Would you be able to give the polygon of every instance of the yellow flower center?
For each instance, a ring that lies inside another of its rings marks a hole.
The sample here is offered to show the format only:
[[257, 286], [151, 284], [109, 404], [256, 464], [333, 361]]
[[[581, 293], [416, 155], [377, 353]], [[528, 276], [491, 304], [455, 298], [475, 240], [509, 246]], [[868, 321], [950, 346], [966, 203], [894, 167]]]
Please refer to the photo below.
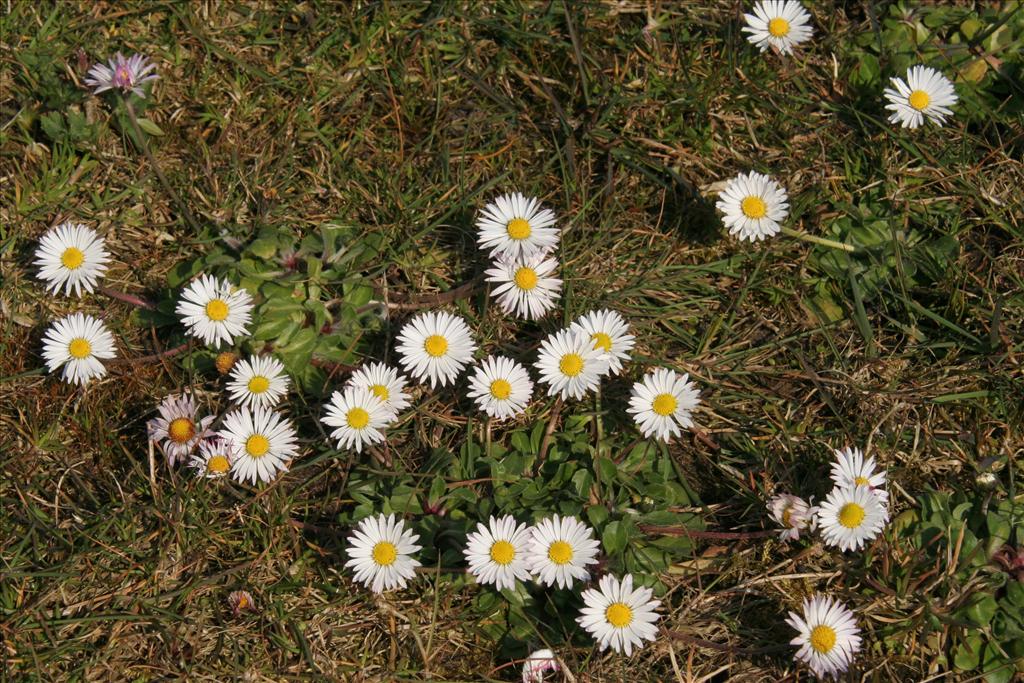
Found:
[[251, 378], [247, 385], [248, 389], [251, 393], [258, 394], [262, 393], [268, 390], [270, 386], [268, 378], [258, 375]]
[[85, 338], [75, 338], [68, 344], [68, 351], [71, 356], [76, 359], [83, 359], [91, 354], [91, 345]]
[[249, 605], [249, 601], [247, 597], [243, 595], [238, 597], [237, 608], [238, 610], [242, 610], [246, 609]]
[[514, 282], [520, 289], [529, 291], [537, 286], [538, 278], [536, 272], [532, 269], [528, 267], [521, 267], [516, 272], [514, 276]]
[[228, 317], [229, 311], [228, 305], [222, 299], [213, 299], [207, 303], [205, 310], [207, 317], [214, 321], [223, 321]]
[[389, 398], [389, 392], [386, 386], [380, 384], [370, 385], [370, 390], [382, 401], [387, 401]]
[[564, 541], [558, 540], [550, 544], [548, 552], [548, 556], [551, 561], [558, 565], [563, 565], [570, 562], [573, 557], [573, 550], [571, 545]]
[[664, 393], [656, 396], [653, 401], [652, 406], [654, 412], [661, 416], [667, 416], [673, 414], [677, 407], [677, 400], [673, 394]]
[[181, 444], [186, 443], [194, 437], [196, 429], [192, 420], [186, 417], [180, 417], [173, 420], [168, 427], [168, 435], [172, 441]]
[[839, 513], [838, 518], [839, 523], [843, 526], [850, 529], [854, 529], [860, 526], [865, 517], [865, 511], [863, 507], [855, 503], [848, 503], [842, 507]]
[[786, 36], [790, 30], [790, 24], [786, 19], [779, 17], [770, 20], [768, 27], [768, 32], [774, 37], [778, 38]]
[[608, 606], [605, 613], [606, 619], [614, 628], [623, 628], [629, 625], [633, 619], [633, 613], [631, 608], [625, 604], [620, 602], [615, 602]]
[[507, 223], [507, 233], [510, 238], [517, 240], [522, 240], [528, 238], [531, 234], [532, 230], [528, 221], [522, 218], [515, 218]]
[[490, 393], [495, 399], [502, 400], [508, 399], [511, 393], [512, 388], [510, 383], [503, 379], [496, 379], [490, 385]]
[[397, 560], [397, 549], [395, 545], [386, 541], [381, 541], [374, 545], [372, 552], [372, 556], [375, 563], [380, 566], [390, 566]]
[[565, 375], [571, 377], [577, 376], [583, 371], [584, 363], [583, 359], [577, 354], [573, 353], [569, 353], [562, 356], [559, 365], [560, 371]]
[[756, 219], [764, 218], [767, 213], [767, 206], [763, 199], [755, 195], [751, 195], [744, 198], [741, 203], [741, 211], [747, 218]]
[[511, 563], [515, 557], [515, 549], [513, 545], [507, 541], [499, 540], [492, 544], [490, 551], [490, 557], [496, 563], [503, 566]]
[[594, 341], [594, 349], [602, 348], [606, 352], [611, 352], [612, 346], [612, 340], [609, 334], [598, 332], [591, 335], [591, 340]]
[[437, 335], [431, 335], [425, 340], [424, 347], [426, 352], [431, 356], [436, 358], [444, 355], [448, 349], [448, 342], [443, 336]]
[[229, 373], [237, 360], [237, 355], [230, 351], [226, 351], [221, 353], [216, 357], [215, 362], [216, 367], [219, 373], [225, 375]]
[[207, 461], [206, 469], [209, 474], [222, 474], [228, 471], [230, 467], [230, 463], [227, 457], [223, 455], [215, 455]]
[[368, 425], [370, 418], [369, 414], [365, 409], [358, 407], [353, 407], [347, 412], [346, 419], [349, 427], [356, 429], [363, 429]]
[[791, 521], [792, 507], [787, 507], [783, 510], [782, 517], [782, 521], [783, 525], [788, 527], [791, 526]]
[[263, 457], [269, 449], [270, 445], [269, 441], [265, 436], [258, 434], [254, 434], [247, 439], [246, 444], [246, 450], [249, 455], [255, 458]]
[[837, 635], [835, 630], [829, 626], [825, 625], [818, 625], [812, 631], [809, 639], [811, 647], [817, 652], [821, 654], [826, 654], [832, 650], [835, 645]]
[[63, 266], [71, 270], [74, 270], [80, 267], [84, 262], [84, 253], [76, 247], [69, 247], [62, 253], [61, 260]]
[[922, 90], [916, 90], [911, 92], [908, 98], [908, 102], [910, 106], [919, 111], [924, 109], [930, 105], [930, 97], [928, 93]]
[[862, 476], [859, 476], [854, 479], [856, 485], [861, 486], [867, 486], [871, 484], [868, 479]]

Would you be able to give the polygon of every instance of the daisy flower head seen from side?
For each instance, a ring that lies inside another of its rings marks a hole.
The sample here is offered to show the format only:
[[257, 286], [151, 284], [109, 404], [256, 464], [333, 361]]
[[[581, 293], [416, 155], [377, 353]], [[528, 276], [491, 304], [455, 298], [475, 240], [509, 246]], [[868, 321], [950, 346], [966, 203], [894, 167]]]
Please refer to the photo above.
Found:
[[208, 345], [218, 349], [222, 341], [232, 345], [235, 337], [247, 335], [253, 307], [252, 297], [245, 289], [235, 288], [226, 280], [220, 280], [210, 275], [202, 275], [195, 280], [184, 290], [177, 306], [176, 311], [186, 326], [189, 335], [202, 339]]
[[201, 440], [198, 451], [193, 455], [188, 465], [194, 469], [197, 478], [214, 479], [224, 477], [230, 471], [232, 464], [232, 449], [228, 442], [218, 437], [214, 437]]
[[619, 313], [611, 310], [604, 309], [590, 312], [575, 320], [569, 328], [573, 331], [588, 336], [593, 343], [595, 349], [602, 349], [608, 356], [608, 372], [617, 376], [622, 371], [623, 363], [630, 359], [630, 352], [635, 344], [635, 337], [629, 333], [629, 326]]
[[632, 414], [635, 422], [645, 438], [655, 438], [667, 442], [673, 437], [682, 435], [682, 430], [693, 426], [692, 411], [700, 404], [699, 393], [685, 372], [681, 375], [669, 369], [658, 368], [646, 375], [641, 381], [634, 384], [627, 413]]
[[792, 54], [793, 47], [808, 40], [814, 32], [810, 25], [811, 17], [801, 3], [795, 0], [760, 0], [753, 6], [753, 14], [744, 14], [746, 25], [740, 30], [748, 34], [747, 40], [764, 52], [770, 47], [777, 49], [781, 54]]
[[113, 336], [103, 322], [91, 316], [80, 313], [74, 313], [53, 323], [46, 331], [43, 338], [43, 356], [48, 370], [51, 374], [63, 367], [62, 378], [65, 382], [84, 385], [93, 379], [104, 377], [107, 371], [101, 360], [114, 358], [116, 354]]
[[239, 408], [227, 414], [217, 435], [230, 443], [232, 464], [231, 472], [234, 479], [240, 483], [261, 481], [271, 482], [279, 472], [287, 470], [288, 462], [298, 454], [297, 435], [291, 422], [274, 411], [260, 407], [252, 408]]
[[428, 380], [432, 388], [452, 383], [471, 360], [476, 349], [470, 330], [462, 318], [443, 311], [420, 314], [407, 323], [399, 333], [397, 349], [401, 355], [400, 361], [406, 372], [421, 381]]
[[656, 611], [662, 602], [652, 599], [653, 593], [650, 588], [633, 586], [633, 577], [628, 573], [621, 581], [610, 575], [602, 576], [597, 589], [587, 589], [581, 594], [584, 604], [577, 622], [594, 637], [602, 651], [610, 647], [616, 652], [631, 656], [634, 647], [642, 647], [645, 640], [654, 642], [658, 631], [655, 625], [659, 617]]
[[562, 281], [553, 275], [559, 266], [557, 260], [540, 254], [522, 259], [511, 260], [500, 258], [486, 271], [487, 281], [496, 285], [491, 291], [491, 296], [496, 298], [502, 310], [507, 314], [520, 317], [529, 320], [538, 319], [555, 307], [560, 294]]
[[489, 356], [477, 366], [470, 378], [468, 396], [474, 400], [478, 408], [491, 417], [499, 420], [516, 416], [523, 413], [533, 395], [533, 383], [527, 371], [523, 366], [509, 358], [500, 356]]
[[159, 446], [171, 466], [186, 460], [195, 448], [207, 435], [207, 430], [216, 416], [199, 417], [197, 404], [193, 395], [186, 392], [181, 395], [169, 395], [158, 405], [158, 415], [147, 423], [148, 440]]
[[874, 492], [884, 504], [888, 499], [888, 495], [885, 489], [886, 481], [886, 475], [885, 470], [876, 471], [876, 465], [874, 457], [865, 459], [862, 451], [858, 448], [846, 448], [835, 451], [835, 460], [832, 465], [830, 477], [837, 487], [844, 487], [865, 486]]
[[541, 208], [539, 200], [535, 198], [528, 198], [517, 192], [500, 196], [485, 206], [477, 220], [478, 242], [481, 248], [489, 250], [492, 258], [502, 256], [514, 260], [550, 252], [558, 245], [560, 231], [554, 227], [555, 217], [551, 210]]
[[754, 172], [749, 172], [730, 179], [715, 206], [723, 215], [723, 223], [729, 229], [729, 233], [743, 240], [757, 241], [777, 234], [781, 229], [781, 223], [789, 214], [788, 194], [772, 177]]
[[861, 645], [860, 631], [853, 613], [841, 602], [825, 596], [815, 596], [803, 601], [803, 615], [791, 611], [785, 621], [798, 631], [798, 636], [791, 641], [791, 645], [797, 646], [796, 659], [807, 664], [818, 678], [836, 678], [848, 669]]
[[408, 581], [415, 576], [415, 569], [421, 563], [410, 556], [422, 548], [415, 543], [420, 537], [405, 527], [404, 520], [395, 518], [394, 513], [386, 517], [382, 514], [361, 521], [351, 537], [346, 550], [350, 559], [343, 565], [354, 570], [354, 579], [369, 588], [375, 593], [406, 587]]
[[835, 487], [820, 505], [817, 517], [821, 534], [826, 546], [835, 546], [844, 551], [858, 550], [867, 542], [871, 541], [881, 532], [888, 520], [888, 512], [885, 504], [866, 486]]
[[783, 541], [798, 540], [802, 531], [812, 532], [816, 527], [816, 516], [818, 509], [799, 497], [785, 492], [772, 497], [767, 505], [773, 519], [783, 527], [779, 537]]
[[375, 362], [363, 366], [354, 371], [348, 382], [348, 386], [362, 387], [371, 391], [396, 415], [411, 404], [411, 397], [406, 391], [406, 382], [396, 369], [379, 362]]
[[532, 532], [526, 524], [517, 524], [513, 516], [507, 515], [499, 519], [490, 516], [488, 524], [479, 523], [475, 531], [467, 535], [467, 545], [464, 551], [464, 555], [469, 565], [469, 571], [480, 584], [493, 584], [497, 590], [513, 589], [517, 580], [528, 580], [531, 576], [526, 549]]
[[147, 82], [157, 79], [158, 75], [152, 72], [156, 70], [156, 65], [149, 61], [148, 57], [138, 54], [126, 58], [119, 52], [105, 64], [99, 63], [93, 66], [89, 71], [85, 80], [86, 85], [93, 88], [94, 95], [108, 90], [117, 89], [124, 93], [132, 92], [141, 98], [145, 98], [145, 92], [142, 86]]
[[227, 387], [232, 399], [241, 406], [270, 408], [274, 407], [288, 391], [290, 380], [281, 362], [270, 355], [256, 355], [244, 360], [239, 360], [233, 365]]
[[339, 448], [353, 449], [358, 453], [362, 451], [364, 445], [371, 445], [385, 441], [383, 430], [394, 418], [394, 414], [374, 392], [361, 386], [348, 386], [342, 391], [333, 392], [321, 422], [335, 428], [330, 437], [338, 440]]
[[566, 328], [550, 335], [542, 342], [535, 367], [544, 383], [548, 384], [548, 396], [558, 394], [563, 399], [573, 398], [580, 399], [588, 392], [598, 387], [609, 366], [608, 354], [599, 346], [595, 346], [589, 336]]
[[528, 560], [531, 572], [540, 583], [547, 586], [556, 585], [560, 588], [571, 588], [575, 580], [586, 580], [590, 577], [586, 566], [596, 563], [599, 544], [594, 538], [592, 529], [573, 517], [562, 517], [556, 514], [537, 523], [532, 529], [528, 549]]
[[556, 672], [560, 670], [560, 666], [557, 659], [554, 654], [550, 649], [542, 649], [532, 652], [524, 663], [522, 671], [522, 683], [543, 683], [546, 672]]
[[901, 127], [915, 129], [921, 126], [927, 119], [939, 126], [943, 125], [946, 118], [952, 115], [951, 107], [957, 103], [958, 99], [953, 83], [937, 70], [921, 65], [909, 68], [905, 80], [896, 76], [889, 79], [892, 87], [884, 89], [884, 95], [888, 102], [885, 108], [893, 113], [889, 117], [890, 123], [900, 123]]
[[35, 264], [39, 267], [38, 278], [47, 282], [46, 289], [55, 293], [63, 287], [66, 297], [73, 289], [76, 296], [81, 296], [83, 290], [89, 293], [93, 292], [98, 281], [107, 269], [110, 258], [105, 246], [105, 240], [93, 230], [81, 224], [66, 222], [51, 229], [40, 238], [35, 254]]

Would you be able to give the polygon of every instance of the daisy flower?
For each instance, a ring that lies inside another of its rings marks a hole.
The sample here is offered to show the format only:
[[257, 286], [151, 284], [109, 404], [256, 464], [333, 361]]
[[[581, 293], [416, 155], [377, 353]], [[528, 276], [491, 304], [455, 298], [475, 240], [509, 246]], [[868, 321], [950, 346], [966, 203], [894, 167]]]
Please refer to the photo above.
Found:
[[594, 344], [594, 348], [603, 350], [608, 356], [609, 370], [611, 374], [617, 375], [621, 372], [624, 362], [630, 360], [630, 352], [633, 348], [635, 343], [635, 337], [629, 333], [628, 324], [618, 312], [604, 309], [597, 311], [592, 311], [582, 316], [571, 325], [571, 330], [588, 336]]
[[531, 653], [524, 663], [522, 673], [522, 683], [543, 683], [546, 672], [556, 672], [560, 670], [560, 666], [553, 652], [549, 649], [542, 649]]
[[281, 362], [272, 356], [263, 355], [236, 362], [233, 366], [227, 386], [227, 390], [234, 401], [242, 406], [273, 408], [288, 391], [290, 380]]
[[953, 83], [937, 70], [918, 64], [908, 69], [905, 80], [898, 77], [892, 77], [889, 82], [893, 87], [884, 89], [885, 98], [890, 102], [884, 108], [893, 112], [888, 119], [892, 123], [900, 123], [903, 128], [917, 129], [927, 119], [940, 126], [944, 124], [946, 117], [953, 115], [951, 108], [958, 100]]
[[813, 33], [813, 29], [809, 25], [811, 17], [800, 2], [793, 0], [760, 0], [754, 5], [753, 14], [745, 14], [746, 25], [740, 30], [750, 34], [747, 38], [749, 42], [760, 48], [762, 53], [771, 46], [783, 54], [791, 54], [795, 46], [809, 39]]
[[532, 531], [524, 524], [517, 524], [513, 516], [507, 515], [499, 519], [490, 517], [488, 526], [479, 522], [475, 532], [468, 534], [464, 554], [469, 565], [469, 572], [475, 576], [479, 584], [494, 584], [498, 590], [514, 588], [517, 579], [528, 580], [531, 576], [528, 563], [527, 546]]
[[296, 432], [292, 424], [276, 412], [261, 407], [251, 408], [240, 408], [226, 415], [218, 436], [228, 441], [232, 452], [232, 475], [236, 481], [255, 483], [257, 479], [269, 483], [279, 471], [286, 471], [288, 461], [297, 455]]
[[876, 538], [888, 521], [888, 512], [884, 503], [867, 486], [835, 487], [820, 506], [817, 517], [822, 536], [826, 546], [838, 546], [842, 551], [859, 550], [866, 542]]
[[670, 369], [658, 368], [646, 375], [643, 380], [633, 385], [628, 413], [632, 414], [635, 422], [645, 438], [653, 437], [668, 442], [671, 438], [680, 436], [683, 429], [693, 427], [692, 412], [700, 403], [698, 391], [685, 373], [680, 375]]
[[232, 450], [229, 443], [221, 438], [214, 437], [200, 441], [198, 453], [192, 456], [189, 466], [196, 470], [196, 478], [202, 478], [211, 479], [224, 477], [230, 470], [232, 465]]
[[63, 365], [62, 379], [66, 382], [83, 385], [94, 378], [102, 378], [107, 372], [100, 359], [113, 359], [116, 355], [113, 337], [103, 322], [91, 316], [79, 313], [75, 313], [53, 323], [47, 330], [43, 339], [43, 356], [49, 372], [54, 372]]
[[105, 240], [93, 230], [83, 225], [67, 222], [51, 229], [40, 238], [36, 253], [36, 265], [40, 268], [38, 278], [47, 282], [46, 290], [56, 292], [63, 286], [66, 297], [74, 289], [76, 296], [81, 296], [82, 290], [91, 293], [108, 267], [109, 255], [105, 248]]
[[371, 390], [384, 404], [392, 412], [396, 415], [411, 404], [411, 396], [405, 391], [406, 383], [395, 368], [390, 367], [383, 363], [376, 362], [364, 366], [353, 372], [347, 386], [361, 387]]
[[862, 451], [857, 448], [848, 448], [835, 451], [836, 460], [832, 465], [830, 478], [834, 481], [837, 487], [844, 487], [865, 486], [874, 492], [884, 504], [888, 499], [888, 495], [884, 488], [886, 484], [886, 474], [884, 470], [875, 473], [875, 459], [872, 457], [865, 460]]
[[460, 317], [441, 311], [420, 314], [404, 326], [398, 336], [397, 350], [401, 353], [400, 361], [406, 371], [419, 380], [429, 379], [431, 387], [453, 383], [465, 366], [471, 361], [476, 348], [469, 329], [464, 320]]
[[258, 609], [250, 592], [243, 590], [231, 592], [228, 596], [228, 603], [232, 610], [234, 616], [237, 617], [244, 611], [249, 611], [256, 612]]
[[159, 416], [147, 422], [148, 439], [152, 442], [158, 444], [171, 466], [187, 459], [197, 444], [205, 438], [208, 427], [215, 420], [215, 416], [197, 418], [198, 409], [193, 395], [185, 393], [180, 396], [174, 395], [167, 396], [158, 407]]
[[587, 589], [581, 594], [585, 605], [576, 621], [594, 637], [602, 651], [610, 645], [614, 651], [631, 656], [634, 646], [643, 647], [643, 640], [654, 641], [658, 631], [655, 625], [660, 616], [655, 611], [662, 603], [658, 600], [652, 600], [652, 589], [644, 587], [633, 588], [633, 577], [629, 573], [620, 581], [610, 574], [601, 578], [598, 589]]
[[784, 527], [780, 534], [780, 540], [786, 541], [799, 539], [801, 531], [813, 531], [816, 526], [816, 515], [819, 510], [816, 506], [812, 507], [800, 497], [783, 492], [771, 498], [767, 506], [774, 520]]
[[475, 402], [477, 407], [494, 419], [505, 419], [523, 413], [532, 396], [533, 384], [526, 369], [518, 363], [506, 357], [492, 356], [485, 359], [475, 370], [469, 381], [470, 385], [468, 394]]
[[596, 347], [587, 335], [564, 329], [549, 336], [542, 342], [535, 367], [541, 376], [541, 380], [549, 385], [548, 396], [558, 393], [564, 400], [570, 397], [578, 399], [598, 386], [601, 378], [607, 371], [609, 364], [608, 356], [601, 347]]
[[799, 648], [795, 656], [797, 660], [805, 662], [818, 678], [830, 677], [834, 679], [847, 670], [861, 644], [860, 630], [851, 611], [841, 602], [825, 596], [816, 596], [803, 602], [803, 616], [791, 611], [785, 621], [800, 633], [791, 643]]
[[420, 550], [421, 546], [415, 544], [419, 537], [409, 529], [405, 529], [403, 520], [396, 520], [394, 513], [386, 517], [382, 514], [361, 521], [351, 537], [347, 550], [349, 559], [344, 566], [354, 569], [355, 580], [362, 583], [375, 593], [405, 587], [409, 579], [414, 577], [416, 568], [421, 564], [409, 555]]
[[332, 395], [321, 422], [328, 426], [336, 427], [331, 436], [339, 441], [339, 448], [354, 448], [358, 454], [364, 446], [383, 442], [385, 438], [383, 430], [394, 418], [394, 414], [377, 395], [367, 388], [356, 386], [347, 386], [343, 392], [335, 391]]
[[250, 322], [253, 303], [251, 295], [244, 289], [234, 289], [227, 280], [219, 280], [209, 275], [202, 275], [194, 281], [185, 289], [177, 306], [176, 311], [188, 328], [187, 333], [201, 339], [207, 344], [219, 349], [221, 341], [232, 344], [235, 336], [248, 335], [247, 326]]
[[146, 96], [142, 87], [144, 83], [157, 79], [158, 75], [151, 73], [157, 67], [146, 57], [137, 53], [126, 59], [119, 51], [106, 65], [99, 63], [93, 66], [89, 71], [85, 80], [86, 85], [94, 88], [94, 94], [99, 94], [110, 89], [120, 89], [123, 93], [132, 92], [141, 98]]
[[530, 257], [514, 260], [499, 258], [491, 269], [486, 271], [487, 281], [497, 285], [491, 292], [491, 296], [497, 298], [499, 305], [506, 314], [523, 317], [528, 320], [540, 318], [554, 307], [560, 295], [562, 280], [551, 276], [559, 266], [557, 260], [538, 253]]
[[555, 217], [552, 211], [541, 208], [539, 200], [535, 198], [528, 198], [517, 192], [500, 196], [495, 201], [486, 205], [476, 223], [478, 230], [478, 243], [482, 249], [489, 249], [491, 257], [505, 256], [511, 259], [519, 259], [552, 251], [559, 241], [559, 230], [554, 227]]
[[575, 580], [586, 580], [590, 576], [585, 566], [597, 563], [598, 541], [594, 539], [592, 529], [573, 517], [562, 517], [557, 514], [540, 522], [533, 528], [529, 542], [527, 559], [531, 572], [541, 584], [549, 586], [557, 584], [559, 588], [570, 588]]
[[723, 221], [730, 233], [742, 240], [757, 241], [777, 234], [781, 228], [780, 223], [788, 216], [789, 208], [787, 193], [776, 181], [766, 175], [751, 172], [746, 174], [742, 174], [728, 181], [727, 185], [716, 204], [716, 208], [724, 215]]

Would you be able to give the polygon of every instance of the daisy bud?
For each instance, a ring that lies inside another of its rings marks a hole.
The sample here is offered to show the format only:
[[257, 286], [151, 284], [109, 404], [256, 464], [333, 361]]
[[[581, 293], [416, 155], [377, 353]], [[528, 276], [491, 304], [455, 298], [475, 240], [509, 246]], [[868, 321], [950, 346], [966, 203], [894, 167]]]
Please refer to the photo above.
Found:
[[217, 355], [215, 362], [216, 368], [221, 375], [225, 375], [229, 374], [233, 367], [239, 356], [233, 352], [225, 351]]
[[235, 617], [239, 616], [244, 611], [257, 611], [257, 607], [251, 594], [246, 590], [231, 592], [228, 597], [228, 603]]

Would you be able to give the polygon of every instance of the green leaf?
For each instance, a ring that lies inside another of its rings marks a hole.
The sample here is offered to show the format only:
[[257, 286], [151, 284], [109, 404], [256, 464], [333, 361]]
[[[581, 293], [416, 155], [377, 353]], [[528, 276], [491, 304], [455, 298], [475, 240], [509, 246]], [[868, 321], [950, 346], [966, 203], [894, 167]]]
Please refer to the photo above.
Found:
[[977, 633], [971, 633], [965, 638], [963, 643], [957, 648], [954, 659], [954, 665], [958, 670], [965, 671], [971, 671], [978, 667], [980, 663], [983, 645], [981, 635]]
[[155, 123], [151, 120], [147, 118], [138, 118], [137, 121], [140, 128], [146, 133], [153, 136], [161, 136], [165, 135], [164, 131]]
[[606, 551], [609, 555], [618, 553], [626, 547], [628, 537], [625, 527], [621, 521], [613, 521], [606, 525], [602, 535], [602, 543]]

